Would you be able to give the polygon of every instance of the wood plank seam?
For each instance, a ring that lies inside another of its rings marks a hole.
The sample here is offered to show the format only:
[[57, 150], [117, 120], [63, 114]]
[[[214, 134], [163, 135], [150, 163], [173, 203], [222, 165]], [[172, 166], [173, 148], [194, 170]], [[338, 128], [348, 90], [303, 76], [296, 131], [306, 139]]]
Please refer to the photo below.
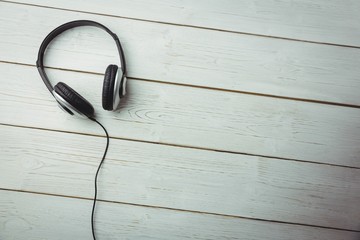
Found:
[[[215, 91], [229, 92], [243, 94], [251, 95], [268, 97], [273, 98], [283, 99], [295, 101], [306, 102], [321, 104], [338, 106], [343, 107], [356, 108], [360, 108], [360, 105], [340, 103], [336, 102], [324, 101], [319, 100], [291, 97], [261, 93], [244, 91], [219, 88], [207, 86], [196, 85], [192, 85], [187, 83], [183, 83], [169, 82], [161, 80], [151, 79], [140, 78], [128, 76], [128, 80], [134, 80], [141, 81], [158, 83], [170, 85], [189, 87], [202, 89], [217, 90]], [[49, 69], [65, 71], [72, 72], [83, 73], [97, 75], [104, 75], [101, 73], [88, 71], [72, 69], [48, 66], [44, 65], [45, 69]], [[19, 62], [0, 60], [0, 63], [12, 64], [25, 66], [36, 67], [36, 64], [31, 64]]]
[[71, 9], [56, 7], [45, 6], [36, 4], [25, 3], [21, 2], [16, 2], [5, 0], [0, 0], [1, 2], [5, 2], [15, 4], [30, 6], [57, 10], [73, 12], [89, 14], [101, 16], [119, 18], [137, 21], [149, 22], [153, 23], [169, 25], [184, 27], [194, 28], [214, 31], [231, 33], [245, 35], [260, 37], [278, 39], [299, 42], [315, 44], [326, 45], [340, 47], [352, 48], [356, 49], [360, 49], [360, 46], [341, 44], [332, 43], [316, 41], [306, 40], [276, 36], [271, 35], [267, 35], [252, 33], [236, 31], [227, 30], [216, 28], [206, 27], [197, 25], [193, 25], [173, 23], [166, 22], [146, 19], [137, 18], [121, 16], [111, 14], [107, 14], [94, 12], [75, 10]]
[[[210, 212], [197, 211], [193, 210], [182, 209], [167, 207], [157, 206], [151, 205], [139, 204], [127, 202], [113, 201], [101, 199], [96, 200], [99, 202], [127, 205], [143, 207], [167, 210], [171, 211], [186, 212], [197, 214], [201, 214], [215, 216], [219, 216], [229, 218], [243, 219], [259, 221], [272, 223], [283, 224], [293, 225], [318, 228], [325, 229], [339, 230], [342, 231], [360, 233], [360, 230], [354, 230], [341, 228], [329, 227], [318, 225], [307, 224], [272, 220], [257, 218], [246, 217], [234, 215], [214, 213]], [[13, 192], [26, 193], [40, 195], [51, 196], [65, 198], [76, 199], [87, 200], [91, 201], [94, 199], [84, 197], [65, 195], [49, 193], [31, 191], [21, 190], [2, 188], [0, 186], [0, 191], [6, 191]]]
[[[152, 238], [162, 240], [174, 239], [178, 240], [198, 238], [212, 240], [227, 239], [278, 240], [288, 240], [290, 235], [292, 240], [311, 240], [315, 239], [322, 240], [351, 240], [358, 239], [360, 233], [328, 229], [264, 222], [253, 220], [239, 219], [188, 213], [184, 212], [173, 212], [165, 210], [134, 206], [106, 203], [101, 203], [101, 210], [98, 222], [103, 230], [100, 235], [101, 239], [111, 239], [115, 236], [122, 239], [143, 239], [150, 234]], [[86, 212], [89, 205], [86, 200], [65, 198], [16, 192], [5, 192], [0, 200], [0, 204], [5, 211], [5, 215], [0, 220], [3, 224], [1, 235], [9, 239], [22, 239], [37, 240], [42, 238], [59, 240], [70, 239], [88, 240], [90, 236], [87, 230], [87, 225], [83, 223], [87, 215], [74, 214], [71, 208], [76, 208], [78, 212]], [[61, 231], [61, 235], [53, 235], [59, 228], [69, 230]], [[27, 202], [36, 202], [32, 208], [27, 208]], [[20, 224], [18, 228], [14, 232], [14, 223]], [[153, 216], [157, 216], [161, 221], [154, 220]], [[67, 223], [63, 223], [62, 219], [69, 219]], [[53, 209], [53, 205], [48, 202], [55, 204], [57, 208]], [[79, 226], [74, 228], [74, 222]], [[33, 219], [34, 214], [39, 216]]]
[[[242, 155], [258, 157], [262, 157], [284, 161], [300, 162], [305, 163], [313, 164], [330, 166], [351, 169], [360, 169], [360, 167], [350, 166], [341, 165], [321, 162], [317, 162], [308, 160], [285, 158], [263, 155], [240, 152], [237, 152], [224, 150], [220, 150], [208, 148], [185, 145], [167, 143], [163, 143], [143, 140], [137, 139], [125, 138], [110, 136], [110, 139], [117, 139], [121, 140], [152, 144], [168, 146], [182, 148], [195, 149], [200, 150], [217, 152], [226, 153], [237, 155]], [[96, 137], [105, 138], [105, 136], [96, 134], [77, 132], [67, 131], [54, 129], [35, 127], [30, 126], [16, 125], [4, 123], [0, 123], [0, 125], [14, 127], [32, 129], [47, 131], [65, 133]]]

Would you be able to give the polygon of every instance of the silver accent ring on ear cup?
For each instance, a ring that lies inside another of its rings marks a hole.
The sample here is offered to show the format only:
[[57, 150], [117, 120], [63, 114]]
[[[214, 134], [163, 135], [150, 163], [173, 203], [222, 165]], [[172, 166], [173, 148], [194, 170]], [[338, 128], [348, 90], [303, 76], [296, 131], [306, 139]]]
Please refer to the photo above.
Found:
[[[120, 102], [120, 93], [119, 95], [120, 88], [120, 84], [122, 76], [122, 70], [120, 75], [119, 72], [120, 69], [118, 68], [115, 78], [114, 88], [113, 93], [113, 110], [117, 109], [118, 106]], [[119, 78], [120, 76], [120, 80]]]
[[[115, 78], [114, 88], [113, 97], [113, 110], [117, 109], [117, 108], [120, 103], [120, 98], [126, 94], [125, 86], [126, 87], [124, 84], [126, 84], [126, 75], [125, 77], [121, 68], [118, 68]], [[120, 93], [120, 89], [124, 90]]]
[[121, 96], [127, 95], [126, 94], [127, 92], [126, 91], [127, 77], [125, 74], [122, 85], [122, 91]]
[[75, 108], [70, 104], [54, 90], [53, 89], [52, 93], [54, 97], [59, 105], [60, 108], [65, 112], [69, 113], [64, 107], [71, 111], [74, 115], [83, 118], [87, 118], [87, 116]]

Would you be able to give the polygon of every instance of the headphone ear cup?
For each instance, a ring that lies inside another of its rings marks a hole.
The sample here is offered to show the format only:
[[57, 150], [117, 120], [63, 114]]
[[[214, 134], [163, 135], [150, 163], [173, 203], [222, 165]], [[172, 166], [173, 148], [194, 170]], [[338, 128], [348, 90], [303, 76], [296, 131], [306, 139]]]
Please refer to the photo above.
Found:
[[62, 82], [60, 82], [55, 85], [54, 89], [56, 93], [60, 95], [64, 100], [77, 110], [82, 113], [88, 117], [90, 117], [94, 116], [94, 109], [92, 105], [84, 98], [78, 93], [66, 84]]
[[105, 110], [109, 110], [109, 111], [113, 110], [114, 89], [115, 85], [115, 84], [118, 67], [117, 65], [109, 65], [106, 70], [105, 73], [103, 85], [102, 100], [102, 105]]

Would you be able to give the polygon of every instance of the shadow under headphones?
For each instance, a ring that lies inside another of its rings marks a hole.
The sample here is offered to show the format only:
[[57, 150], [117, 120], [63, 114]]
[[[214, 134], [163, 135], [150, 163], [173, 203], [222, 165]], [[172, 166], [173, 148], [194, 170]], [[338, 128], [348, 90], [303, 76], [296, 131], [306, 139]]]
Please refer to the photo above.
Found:
[[93, 118], [95, 113], [94, 109], [90, 102], [83, 97], [69, 86], [62, 82], [57, 83], [53, 88], [44, 69], [43, 63], [44, 59], [44, 54], [51, 41], [59, 35], [67, 30], [81, 26], [93, 26], [105, 30], [115, 41], [119, 54], [121, 66], [119, 67], [114, 64], [109, 65], [106, 70], [103, 84], [102, 97], [102, 105], [104, 109], [109, 111], [116, 110], [120, 102], [120, 100], [126, 93], [126, 66], [124, 53], [120, 42], [116, 34], [106, 27], [98, 22], [87, 20], [78, 20], [63, 24], [52, 31], [45, 37], [39, 49], [36, 65], [40, 75], [46, 86], [58, 103], [61, 109], [70, 114], [82, 117]]

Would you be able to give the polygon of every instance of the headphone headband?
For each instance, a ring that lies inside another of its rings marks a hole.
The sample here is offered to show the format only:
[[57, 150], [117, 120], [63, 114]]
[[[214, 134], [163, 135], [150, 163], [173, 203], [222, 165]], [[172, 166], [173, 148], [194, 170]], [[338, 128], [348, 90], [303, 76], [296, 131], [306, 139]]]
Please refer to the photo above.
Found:
[[126, 69], [125, 58], [123, 50], [120, 42], [116, 34], [109, 29], [105, 26], [97, 22], [88, 20], [78, 20], [63, 24], [58, 27], [52, 31], [46, 36], [41, 45], [39, 49], [38, 56], [36, 63], [37, 68], [41, 77], [49, 91], [53, 94], [54, 89], [49, 80], [43, 66], [44, 54], [48, 45], [49, 45], [51, 41], [59, 35], [67, 30], [77, 27], [82, 26], [92, 26], [97, 27], [104, 30], [111, 35], [115, 42], [117, 47], [120, 59], [121, 67], [124, 75], [126, 75]]

